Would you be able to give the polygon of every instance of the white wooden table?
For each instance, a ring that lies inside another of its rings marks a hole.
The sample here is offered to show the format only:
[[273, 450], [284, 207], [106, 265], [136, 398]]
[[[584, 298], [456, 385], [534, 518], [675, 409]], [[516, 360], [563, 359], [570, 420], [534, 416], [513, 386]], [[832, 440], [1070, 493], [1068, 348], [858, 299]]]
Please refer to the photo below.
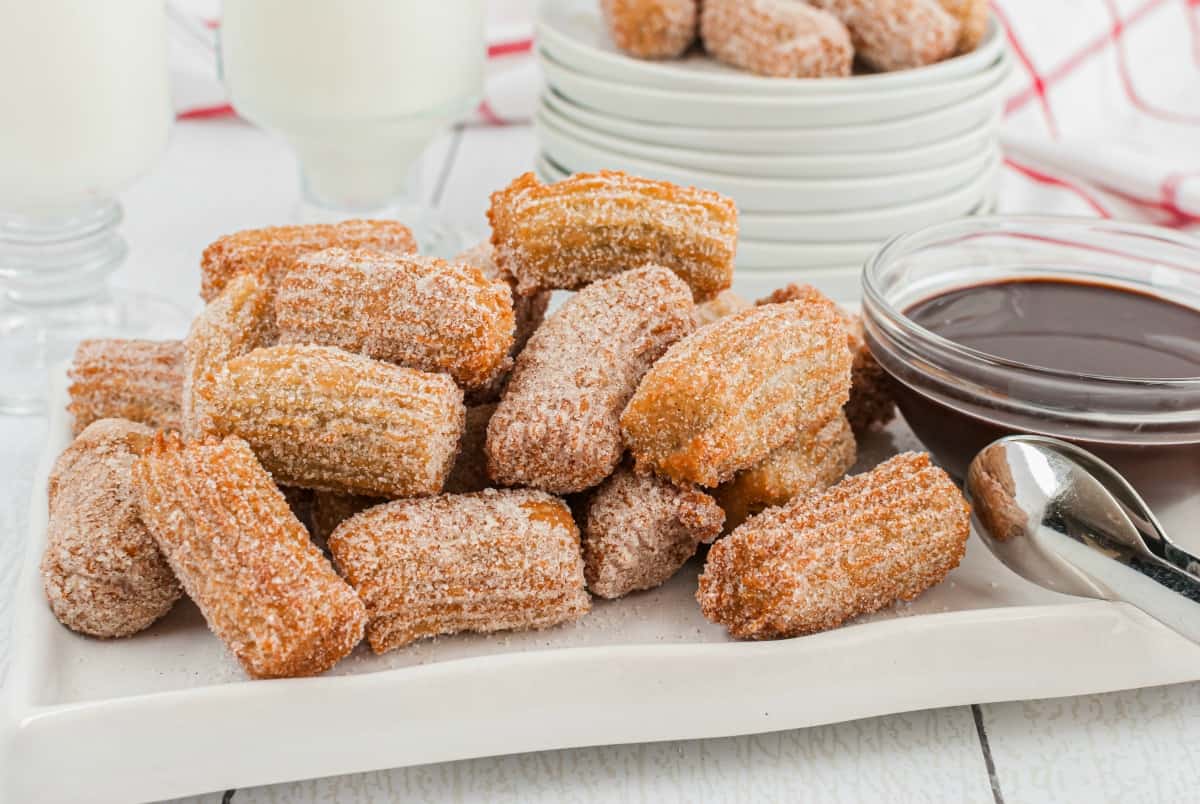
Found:
[[[283, 802], [470, 801], [783, 801], [1120, 802], [1196, 801], [1200, 779], [1200, 683], [1117, 694], [932, 710], [801, 730], [725, 739], [589, 748], [473, 760], [207, 794], [187, 801]], [[132, 247], [131, 258], [115, 279], [123, 286], [151, 289], [190, 309], [197, 303], [199, 253], [210, 240], [229, 231], [287, 220], [297, 188], [290, 154], [279, 143], [244, 124], [230, 121], [182, 124], [176, 128], [168, 154], [156, 171], [127, 193], [124, 232]], [[430, 148], [423, 166], [429, 200], [455, 219], [483, 233], [487, 194], [530, 166], [536, 145], [528, 128], [459, 129]], [[23, 554], [32, 466], [45, 439], [45, 420], [0, 417], [0, 608], [0, 684], [6, 672], [10, 650], [12, 589]]]

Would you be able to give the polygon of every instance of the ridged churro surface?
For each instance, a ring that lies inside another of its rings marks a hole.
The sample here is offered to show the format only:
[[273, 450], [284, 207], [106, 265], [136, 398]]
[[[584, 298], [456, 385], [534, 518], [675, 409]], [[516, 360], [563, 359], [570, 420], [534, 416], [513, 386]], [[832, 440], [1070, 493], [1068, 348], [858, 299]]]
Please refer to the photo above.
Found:
[[491, 225], [497, 265], [517, 278], [517, 293], [525, 294], [551, 289], [575, 289], [616, 273], [649, 264], [661, 265], [677, 273], [691, 288], [697, 302], [705, 300], [730, 287], [737, 242], [737, 210], [733, 201], [714, 192], [631, 176], [616, 170], [578, 175], [550, 184], [543, 184], [531, 173], [522, 175], [505, 188], [492, 194], [488, 215]]
[[584, 583], [579, 534], [568, 507], [559, 499], [535, 490], [488, 490], [481, 493], [396, 501], [372, 508], [345, 521], [330, 538], [330, 547], [337, 566], [365, 603], [370, 619], [366, 636], [375, 653], [382, 653], [429, 636], [467, 631], [481, 632], [548, 627], [581, 618], [591, 607]]
[[278, 284], [274, 310], [282, 344], [323, 344], [420, 370], [447, 373], [466, 389], [485, 387], [509, 368], [514, 329], [514, 315], [510, 289], [504, 282], [487, 278], [479, 269], [464, 263], [451, 263], [435, 258], [335, 248], [300, 256]]
[[704, 0], [702, 5], [701, 34], [706, 51], [723, 63], [761, 75], [773, 77], [810, 78], [850, 75], [854, 54], [849, 31], [837, 18], [805, 3], [794, 0]]
[[678, 486], [655, 476], [636, 475], [629, 467], [621, 467], [591, 494], [585, 509], [583, 535], [585, 574], [589, 590], [600, 597], [617, 598], [634, 591], [656, 588], [671, 578], [696, 551], [699, 544], [710, 542], [721, 532], [723, 512], [711, 496], [692, 486]]
[[235, 275], [247, 272], [254, 273], [264, 280], [264, 286], [270, 290], [289, 269], [296, 258], [306, 253], [334, 247], [349, 248], [364, 248], [386, 253], [406, 254], [415, 253], [418, 247], [409, 228], [398, 222], [386, 220], [350, 220], [337, 223], [278, 226], [242, 231], [219, 238], [204, 250], [201, 262], [201, 296], [207, 301], [214, 299]]
[[341, 580], [288, 507], [287, 502], [244, 441], [235, 437], [185, 445], [177, 435], [160, 435], [133, 468], [142, 517], [181, 584], [200, 609], [211, 629], [225, 644], [251, 678], [266, 678], [316, 675], [330, 668], [361, 640], [366, 620], [364, 607], [347, 584]]
[[840, 20], [849, 30], [857, 56], [876, 69], [890, 71], [920, 67], [946, 59], [955, 54], [960, 36], [960, 24], [956, 18], [942, 8], [938, 0], [810, 0], [812, 5], [829, 12]]
[[725, 528], [728, 532], [765, 508], [784, 504], [797, 497], [821, 492], [839, 481], [854, 464], [857, 452], [855, 438], [846, 416], [839, 412], [830, 421], [802, 434], [791, 442], [774, 450], [760, 463], [735, 475], [733, 479], [717, 488], [713, 493], [725, 513]]
[[454, 261], [478, 268], [489, 280], [501, 280], [510, 287], [515, 319], [514, 340], [512, 350], [513, 357], [522, 350], [530, 337], [543, 320], [552, 294], [549, 290], [524, 296], [516, 294], [516, 279], [509, 273], [501, 269], [495, 259], [495, 250], [489, 239], [479, 243], [456, 256]]
[[527, 485], [555, 493], [571, 493], [590, 488], [608, 476], [620, 461], [623, 449], [619, 421], [620, 414], [646, 370], [675, 341], [692, 330], [694, 305], [688, 288], [671, 270], [651, 265], [595, 282], [574, 295], [539, 328], [518, 358], [507, 389], [490, 422], [487, 436], [488, 472], [501, 485]]
[[653, 471], [675, 481], [714, 487], [763, 460], [770, 452], [835, 415], [847, 399], [850, 381], [850, 358], [840, 311], [834, 303], [817, 294], [802, 300], [753, 308], [716, 321], [675, 344], [646, 374], [620, 419], [626, 442], [641, 471]]
[[448, 375], [428, 373], [385, 363], [326, 346], [277, 346], [258, 349], [225, 363], [198, 391], [211, 417], [215, 435], [236, 435], [244, 439], [279, 483], [337, 492], [389, 498], [438, 494], [453, 461], [465, 419], [461, 391]]
[[645, 59], [669, 59], [682, 55], [696, 39], [699, 0], [600, 0], [600, 7], [611, 37], [619, 49], [632, 56]]
[[45, 594], [55, 617], [68, 628], [92, 636], [110, 638], [129, 636], [146, 628], [169, 611], [181, 594], [179, 583], [141, 520], [132, 479], [132, 464], [153, 439], [153, 430], [141, 424], [121, 419], [101, 419], [89, 425], [57, 459], [48, 481], [49, 516], [41, 571]]
[[781, 507], [771, 508], [748, 520], [711, 548], [697, 594], [704, 615], [738, 638], [766, 639], [795, 636], [834, 628], [850, 618], [879, 610], [899, 600], [911, 600], [940, 581], [962, 560], [969, 531], [969, 508], [956, 485], [945, 472], [931, 464], [926, 454], [904, 453], [865, 473], [848, 478], [816, 498], [800, 497]]
[[68, 410], [73, 416], [73, 431], [76, 436], [93, 422], [106, 418], [121, 418], [159, 428], [179, 428], [183, 375], [183, 347], [179, 341], [162, 341], [111, 339], [92, 339], [79, 342], [69, 371]]

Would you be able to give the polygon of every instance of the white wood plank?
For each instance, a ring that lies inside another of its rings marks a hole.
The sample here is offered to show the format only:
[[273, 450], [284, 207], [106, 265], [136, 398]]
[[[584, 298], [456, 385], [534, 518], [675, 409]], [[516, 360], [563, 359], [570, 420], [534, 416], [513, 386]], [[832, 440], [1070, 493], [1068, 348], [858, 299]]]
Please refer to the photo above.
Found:
[[1123, 804], [1195, 801], [1200, 773], [1200, 684], [1187, 684], [1100, 695], [983, 705], [983, 719], [1004, 800], [1026, 804], [1073, 802], [1119, 802]]

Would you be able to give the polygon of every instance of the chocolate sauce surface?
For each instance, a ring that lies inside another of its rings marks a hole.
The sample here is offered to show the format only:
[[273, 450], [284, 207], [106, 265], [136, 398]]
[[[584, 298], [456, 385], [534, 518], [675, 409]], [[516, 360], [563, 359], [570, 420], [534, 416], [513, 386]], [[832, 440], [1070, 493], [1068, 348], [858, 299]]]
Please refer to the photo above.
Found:
[[947, 339], [993, 356], [1038, 367], [1085, 374], [1135, 379], [1179, 379], [1200, 377], [1200, 310], [1120, 287], [1054, 279], [1021, 279], [958, 288], [916, 303], [905, 312], [912, 321]]

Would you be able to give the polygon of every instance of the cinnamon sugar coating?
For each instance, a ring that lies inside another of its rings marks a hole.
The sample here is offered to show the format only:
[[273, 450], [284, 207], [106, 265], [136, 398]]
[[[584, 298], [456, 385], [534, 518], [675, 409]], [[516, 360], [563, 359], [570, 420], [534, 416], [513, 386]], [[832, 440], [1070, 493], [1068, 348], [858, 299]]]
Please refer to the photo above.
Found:
[[611, 473], [622, 457], [619, 416], [646, 370], [675, 341], [694, 327], [692, 295], [681, 279], [665, 268], [649, 265], [596, 282], [574, 295], [539, 328], [518, 358], [507, 389], [489, 424], [486, 444], [489, 476], [502, 485], [527, 485], [554, 493], [573, 493], [595, 486]]
[[958, 44], [961, 26], [956, 18], [944, 10], [937, 0], [811, 0], [811, 4], [830, 13], [841, 21], [849, 30], [856, 54], [865, 62], [878, 70], [892, 71], [925, 66], [945, 59], [955, 54]]
[[737, 210], [733, 201], [714, 192], [631, 176], [615, 170], [575, 175], [553, 184], [543, 184], [531, 173], [524, 174], [502, 190], [493, 193], [488, 214], [497, 264], [517, 279], [517, 293], [525, 294], [552, 289], [577, 289], [589, 283], [632, 268], [654, 263], [673, 270], [689, 285], [697, 301], [705, 301], [731, 285], [737, 241]]
[[223, 290], [194, 320], [185, 339], [182, 399], [182, 432], [185, 438], [194, 439], [214, 429], [198, 389], [227, 361], [273, 342], [276, 337], [271, 295], [263, 279], [249, 273], [234, 277]]
[[697, 326], [704, 326], [722, 318], [749, 308], [753, 305], [747, 300], [732, 290], [724, 290], [712, 299], [696, 306]]
[[459, 442], [457, 456], [444, 485], [444, 491], [448, 493], [465, 493], [481, 491], [493, 485], [487, 470], [487, 460], [486, 443], [488, 426], [497, 407], [497, 403], [467, 406], [464, 429]]
[[670, 59], [682, 55], [696, 39], [699, 0], [600, 0], [600, 7], [612, 41], [620, 50], [634, 57], [646, 59]]
[[671, 578], [696, 551], [699, 544], [711, 542], [720, 533], [724, 514], [712, 497], [692, 486], [678, 486], [654, 476], [637, 475], [629, 467], [621, 467], [591, 494], [585, 509], [583, 535], [584, 569], [589, 591], [602, 598], [617, 598], [634, 591], [656, 588]]
[[[847, 332], [847, 343], [852, 355], [851, 384], [849, 399], [843, 408], [855, 436], [861, 438], [870, 432], [883, 427], [895, 418], [895, 404], [889, 377], [875, 359], [866, 341], [862, 316], [843, 311], [843, 319]], [[819, 292], [810, 285], [793, 283], [774, 291], [768, 296], [758, 301], [758, 305], [779, 303], [808, 297]]]
[[370, 619], [366, 639], [378, 654], [439, 634], [544, 628], [578, 619], [588, 612], [591, 603], [585, 590], [579, 534], [568, 508], [561, 500], [536, 490], [488, 490], [479, 493], [397, 501], [374, 507], [345, 521], [330, 538], [330, 547], [338, 567], [366, 605]]
[[464, 263], [480, 270], [491, 281], [501, 280], [510, 287], [515, 319], [514, 340], [511, 353], [514, 358], [522, 350], [533, 333], [542, 322], [552, 294], [549, 290], [524, 296], [516, 294], [516, 278], [500, 268], [495, 259], [494, 247], [489, 240], [485, 240], [468, 249], [455, 257], [455, 262]]
[[67, 408], [73, 417], [73, 434], [78, 435], [93, 422], [106, 418], [121, 418], [159, 428], [178, 428], [180, 424], [183, 349], [180, 341], [162, 341], [111, 339], [92, 339], [79, 342], [69, 372], [70, 383], [68, 390], [70, 401]]
[[133, 468], [143, 520], [189, 596], [195, 601], [210, 627], [253, 679], [316, 675], [330, 668], [361, 640], [366, 620], [364, 607], [347, 584], [341, 580], [288, 507], [286, 500], [244, 441], [235, 437], [185, 445], [176, 434], [160, 434]]
[[975, 50], [981, 42], [986, 34], [989, 17], [989, 0], [938, 0], [942, 8], [959, 22], [960, 33], [957, 45], [957, 54], [963, 54]]
[[745, 522], [710, 550], [697, 595], [703, 614], [738, 638], [763, 639], [790, 637], [834, 628], [851, 618], [881, 609], [899, 600], [911, 600], [938, 583], [961, 561], [969, 531], [970, 511], [959, 490], [946, 473], [931, 464], [926, 454], [904, 453], [889, 460], [869, 472], [848, 478], [816, 498], [799, 497], [784, 506], [768, 509]]
[[298, 257], [307, 253], [335, 247], [348, 248], [363, 248], [383, 253], [408, 254], [417, 252], [417, 244], [410, 230], [400, 222], [385, 220], [350, 220], [337, 223], [277, 226], [243, 231], [221, 237], [204, 250], [201, 262], [201, 296], [206, 301], [213, 300], [236, 275], [249, 272], [258, 275], [269, 292]]
[[514, 317], [510, 288], [502, 281], [489, 279], [477, 268], [434, 258], [335, 248], [300, 256], [278, 284], [274, 310], [281, 343], [337, 346], [347, 351], [425, 371], [447, 373], [466, 389], [487, 386], [511, 365], [509, 353], [513, 343]]
[[453, 461], [464, 420], [462, 393], [447, 374], [432, 374], [385, 363], [326, 346], [278, 346], [261, 348], [227, 362], [197, 392], [210, 412], [214, 435], [236, 435], [244, 439], [279, 483], [337, 492], [389, 498], [438, 494]]
[[830, 300], [816, 294], [798, 301], [756, 307], [716, 321], [674, 345], [646, 374], [620, 419], [624, 437], [640, 471], [652, 471], [677, 482], [692, 482], [712, 488], [732, 478], [735, 473], [761, 462], [772, 451], [794, 439], [796, 435], [832, 418], [846, 401], [850, 383], [850, 356], [840, 310]]
[[854, 54], [850, 33], [837, 18], [808, 4], [791, 0], [704, 0], [701, 17], [701, 35], [706, 51], [723, 63], [761, 75], [775, 77], [806, 78], [850, 75]]
[[121, 419], [101, 419], [90, 424], [57, 459], [48, 481], [49, 517], [41, 571], [45, 594], [54, 615], [64, 625], [77, 632], [101, 638], [127, 637], [144, 629], [170, 611], [182, 590], [140, 517], [132, 479], [132, 465], [153, 438], [153, 430], [141, 424]]
[[725, 513], [725, 529], [730, 532], [748, 518], [769, 507], [784, 504], [795, 498], [821, 492], [839, 481], [854, 464], [857, 454], [855, 438], [846, 416], [840, 411], [828, 422], [802, 434], [791, 442], [773, 451], [760, 463], [735, 475], [733, 479], [717, 488], [713, 494]]

